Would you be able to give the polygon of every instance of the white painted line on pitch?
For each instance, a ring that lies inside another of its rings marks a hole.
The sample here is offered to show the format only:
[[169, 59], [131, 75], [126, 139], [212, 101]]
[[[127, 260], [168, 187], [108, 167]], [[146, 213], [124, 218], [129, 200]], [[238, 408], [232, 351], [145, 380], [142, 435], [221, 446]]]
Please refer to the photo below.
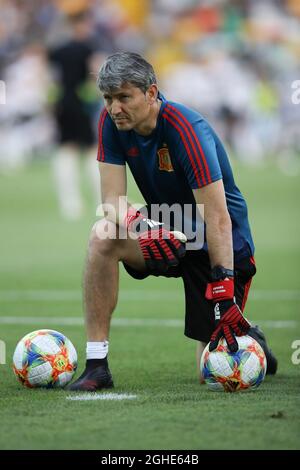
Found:
[[[84, 322], [83, 318], [79, 317], [51, 317], [41, 316], [37, 317], [9, 316], [0, 316], [0, 324], [13, 325], [24, 325], [28, 324], [33, 325], [60, 325], [83, 326]], [[185, 321], [178, 319], [162, 319], [140, 318], [113, 318], [112, 325], [118, 327], [170, 327], [172, 328], [183, 327]], [[258, 324], [265, 327], [274, 329], [295, 328], [299, 327], [300, 322], [296, 320], [258, 320], [250, 319], [253, 324]]]
[[137, 395], [124, 394], [110, 393], [105, 393], [101, 394], [97, 393], [86, 393], [82, 394], [76, 395], [71, 395], [66, 397], [66, 400], [75, 401], [84, 401], [103, 400], [129, 400], [136, 399]]
[[38, 316], [34, 317], [20, 316], [0, 316], [0, 324], [14, 325], [17, 324], [31, 324], [33, 325], [37, 324], [46, 323], [49, 325], [57, 324], [64, 325], [72, 325], [77, 326], [75, 325], [83, 326], [84, 322], [83, 318], [77, 317], [63, 317], [65, 318], [57, 317], [48, 317]]
[[255, 290], [249, 292], [249, 300], [253, 300], [258, 301], [262, 300], [267, 301], [274, 301], [281, 300], [285, 301], [294, 300], [300, 300], [300, 290], [257, 290], [253, 289]]
[[2, 290], [0, 293], [0, 300], [5, 301], [14, 301], [18, 300], [27, 301], [79, 301], [82, 297], [81, 292], [76, 290]]
[[[55, 324], [66, 325], [77, 325], [82, 326], [84, 322], [83, 318], [79, 317], [46, 317], [38, 316], [40, 317], [6, 316], [0, 316], [0, 324], [38, 324], [45, 323], [55, 325]], [[183, 321], [179, 319], [154, 319], [144, 318], [146, 319], [138, 318], [116, 318], [111, 321], [114, 326], [128, 327], [135, 326], [142, 327], [149, 326], [182, 327]]]
[[[54, 302], [58, 301], [63, 302], [73, 302], [81, 301], [82, 297], [82, 292], [75, 290], [0, 290], [0, 301], [12, 302], [21, 300], [36, 302], [43, 301]], [[183, 290], [179, 291], [167, 290], [161, 291], [157, 289], [151, 290], [142, 290], [144, 289], [134, 290], [128, 290], [120, 291], [119, 296], [120, 301], [124, 302], [147, 301], [153, 301], [157, 300], [167, 302], [177, 302], [183, 299]], [[288, 301], [295, 301], [300, 300], [300, 290], [252, 290], [249, 294], [249, 299], [255, 301], [275, 301], [279, 300]]]
[[268, 328], [276, 329], [291, 328], [297, 328], [299, 325], [299, 321], [295, 320], [254, 320], [250, 319], [252, 324], [258, 324], [261, 326]]

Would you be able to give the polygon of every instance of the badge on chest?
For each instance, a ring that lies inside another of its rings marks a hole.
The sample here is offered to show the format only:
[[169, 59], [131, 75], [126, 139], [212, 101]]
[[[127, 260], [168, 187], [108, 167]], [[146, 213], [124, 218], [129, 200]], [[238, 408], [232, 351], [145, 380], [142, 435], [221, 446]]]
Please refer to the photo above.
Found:
[[163, 147], [161, 148], [157, 151], [159, 167], [159, 170], [171, 172], [172, 171], [174, 171], [171, 160], [168, 148], [167, 148], [166, 144], [163, 144]]

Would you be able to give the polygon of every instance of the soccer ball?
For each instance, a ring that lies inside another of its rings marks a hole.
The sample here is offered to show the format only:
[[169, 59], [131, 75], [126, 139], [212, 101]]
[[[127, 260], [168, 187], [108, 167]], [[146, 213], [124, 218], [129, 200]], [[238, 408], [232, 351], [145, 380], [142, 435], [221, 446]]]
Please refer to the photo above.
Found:
[[31, 388], [41, 387], [50, 388], [54, 388], [64, 387], [72, 379], [77, 367], [77, 354], [73, 345], [69, 339], [61, 333], [54, 330], [43, 329], [41, 330], [33, 331], [22, 338], [17, 345], [13, 357], [13, 366], [14, 372], [18, 380], [25, 386]]
[[238, 351], [233, 353], [229, 351], [227, 344], [224, 338], [221, 339], [216, 349], [210, 353], [208, 349], [209, 345], [207, 345], [202, 354], [200, 365], [200, 370], [203, 377], [210, 390], [217, 391], [223, 391], [232, 392], [256, 389], [264, 379], [266, 371], [266, 358], [263, 350], [256, 340], [247, 335], [247, 336], [236, 337], [239, 347]]

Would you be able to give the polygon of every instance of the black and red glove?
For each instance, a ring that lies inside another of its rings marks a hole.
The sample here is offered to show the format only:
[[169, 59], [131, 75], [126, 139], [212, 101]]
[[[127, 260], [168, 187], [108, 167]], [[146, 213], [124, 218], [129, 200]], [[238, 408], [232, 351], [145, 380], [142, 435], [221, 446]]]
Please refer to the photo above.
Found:
[[169, 267], [178, 265], [180, 260], [185, 254], [185, 243], [187, 240], [186, 236], [181, 232], [177, 231], [172, 231], [163, 223], [146, 218], [141, 212], [129, 209], [125, 220], [125, 224], [129, 232], [136, 234], [146, 265], [148, 269], [162, 272], [166, 272]]
[[214, 310], [216, 327], [211, 337], [209, 347], [209, 351], [213, 351], [218, 345], [220, 338], [224, 337], [231, 352], [236, 352], [238, 349], [238, 344], [235, 336], [243, 336], [247, 333], [251, 325], [244, 317], [238, 305], [236, 304], [234, 294], [234, 284], [233, 271], [231, 276], [227, 276], [229, 271], [220, 266], [217, 266], [212, 273], [213, 282], [208, 283], [205, 296], [214, 302]]

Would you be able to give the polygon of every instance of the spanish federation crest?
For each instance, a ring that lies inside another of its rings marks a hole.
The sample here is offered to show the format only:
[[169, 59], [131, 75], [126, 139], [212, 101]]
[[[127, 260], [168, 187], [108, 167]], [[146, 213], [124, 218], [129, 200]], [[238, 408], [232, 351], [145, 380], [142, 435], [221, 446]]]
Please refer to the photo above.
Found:
[[163, 144], [163, 147], [161, 148], [157, 151], [159, 162], [159, 170], [167, 171], [169, 172], [174, 171], [171, 160], [168, 148], [167, 148], [166, 144]]

